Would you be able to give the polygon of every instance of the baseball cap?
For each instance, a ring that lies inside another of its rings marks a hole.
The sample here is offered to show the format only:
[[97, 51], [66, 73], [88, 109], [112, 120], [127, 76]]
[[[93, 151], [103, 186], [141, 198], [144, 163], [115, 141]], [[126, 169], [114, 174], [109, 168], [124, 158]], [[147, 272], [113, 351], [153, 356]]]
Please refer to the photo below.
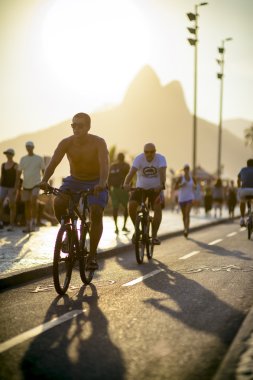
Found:
[[189, 170], [190, 166], [190, 165], [186, 163], [185, 165], [184, 163], [183, 169], [184, 169], [188, 168]]
[[25, 145], [27, 146], [34, 147], [34, 143], [31, 141], [27, 141]]
[[14, 149], [10, 148], [9, 148], [2, 153], [6, 154], [10, 154], [14, 156], [15, 154], [15, 153]]

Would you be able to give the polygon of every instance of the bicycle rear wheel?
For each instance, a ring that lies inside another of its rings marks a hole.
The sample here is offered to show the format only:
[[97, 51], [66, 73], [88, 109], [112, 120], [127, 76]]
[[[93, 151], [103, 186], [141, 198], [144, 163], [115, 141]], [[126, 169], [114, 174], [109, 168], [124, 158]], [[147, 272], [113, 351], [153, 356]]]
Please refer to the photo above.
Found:
[[147, 255], [148, 259], [152, 259], [154, 250], [154, 246], [152, 238], [152, 219], [150, 218], [149, 217], [147, 225], [146, 238], [146, 247]]
[[70, 227], [64, 225], [60, 227], [57, 235], [56, 240], [54, 252], [53, 267], [53, 277], [55, 289], [58, 294], [61, 295], [65, 294], [69, 286], [71, 278], [73, 266], [74, 256], [74, 251], [73, 253], [74, 246], [72, 240], [72, 235]]
[[88, 257], [90, 250], [90, 235], [89, 231], [87, 227], [83, 227], [82, 229], [81, 227], [80, 245], [79, 262], [79, 267], [80, 275], [81, 279], [84, 284], [89, 284], [92, 280], [94, 275], [94, 271], [91, 270], [87, 270], [86, 267]]
[[142, 264], [143, 262], [145, 250], [146, 244], [145, 246], [144, 230], [143, 232], [144, 224], [143, 217], [142, 217], [138, 215], [136, 219], [135, 228], [135, 249], [136, 259], [138, 264]]

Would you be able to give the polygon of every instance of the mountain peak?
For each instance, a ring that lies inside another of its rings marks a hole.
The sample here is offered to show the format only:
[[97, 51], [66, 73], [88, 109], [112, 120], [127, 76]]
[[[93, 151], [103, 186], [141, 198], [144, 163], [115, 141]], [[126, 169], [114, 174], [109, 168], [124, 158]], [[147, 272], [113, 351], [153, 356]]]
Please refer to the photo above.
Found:
[[145, 65], [137, 74], [129, 86], [124, 99], [124, 103], [129, 101], [133, 102], [133, 97], [136, 99], [145, 98], [145, 94], [149, 94], [152, 92], [156, 93], [161, 87], [161, 85], [158, 77], [155, 72], [149, 65]]

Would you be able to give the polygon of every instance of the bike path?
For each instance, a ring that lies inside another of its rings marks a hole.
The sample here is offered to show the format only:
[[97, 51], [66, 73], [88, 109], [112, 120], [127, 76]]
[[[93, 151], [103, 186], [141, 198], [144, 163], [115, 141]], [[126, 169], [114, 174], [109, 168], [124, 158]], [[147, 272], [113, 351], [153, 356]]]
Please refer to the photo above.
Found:
[[[4, 289], [24, 283], [51, 274], [52, 270], [53, 249], [57, 231], [59, 227], [48, 227], [41, 227], [38, 231], [25, 235], [20, 227], [11, 232], [7, 232], [6, 229], [0, 231], [0, 289]], [[214, 377], [214, 380], [242, 380], [253, 379], [253, 306], [243, 322], [227, 353]], [[127, 226], [130, 231], [128, 234], [121, 231], [117, 236], [114, 232], [114, 223], [112, 217], [104, 216], [104, 228], [103, 235], [100, 242], [98, 251], [99, 257], [105, 258], [116, 254], [120, 251], [127, 249], [131, 246], [131, 239], [133, 232], [133, 227], [129, 219]], [[181, 213], [164, 210], [162, 223], [159, 232], [159, 236], [162, 240], [170, 237], [182, 235], [183, 239], [183, 229]], [[191, 217], [191, 230], [194, 231], [208, 226], [226, 222], [229, 218], [227, 210], [223, 210], [223, 217], [215, 218], [213, 214], [207, 217], [202, 208], [199, 214], [195, 215], [193, 210]], [[119, 229], [121, 229], [123, 222], [123, 218], [119, 216]], [[236, 215], [239, 215], [238, 209]]]
[[[40, 227], [38, 231], [28, 234], [23, 233], [21, 227], [17, 227], [14, 231], [8, 232], [6, 229], [0, 230], [0, 289], [15, 285], [32, 280], [51, 273], [54, 245], [57, 232], [59, 227], [46, 226], [48, 227]], [[131, 240], [134, 228], [129, 218], [127, 225], [130, 233], [125, 233], [121, 230], [123, 223], [123, 218], [120, 216], [118, 224], [120, 232], [117, 236], [114, 231], [115, 230], [113, 218], [109, 216], [104, 216], [104, 228], [98, 251], [98, 257], [103, 258], [116, 254], [120, 250], [127, 249], [132, 245]], [[183, 227], [181, 213], [168, 210], [164, 210], [162, 222], [159, 231], [159, 236], [162, 240], [166, 238], [179, 235], [183, 233]], [[229, 219], [228, 211], [224, 208], [222, 217], [215, 218], [213, 214], [206, 216], [202, 207], [197, 215], [192, 210], [191, 219], [191, 229], [192, 231], [206, 226], [224, 222]]]

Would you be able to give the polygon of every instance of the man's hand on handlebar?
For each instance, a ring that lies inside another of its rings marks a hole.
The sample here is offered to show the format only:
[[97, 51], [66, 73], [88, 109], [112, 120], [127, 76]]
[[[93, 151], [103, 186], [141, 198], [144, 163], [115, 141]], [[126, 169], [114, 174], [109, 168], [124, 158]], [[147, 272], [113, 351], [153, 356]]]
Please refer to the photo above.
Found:
[[38, 186], [41, 187], [39, 188], [45, 191], [47, 191], [49, 187], [49, 184], [47, 182], [43, 181], [41, 181]]

